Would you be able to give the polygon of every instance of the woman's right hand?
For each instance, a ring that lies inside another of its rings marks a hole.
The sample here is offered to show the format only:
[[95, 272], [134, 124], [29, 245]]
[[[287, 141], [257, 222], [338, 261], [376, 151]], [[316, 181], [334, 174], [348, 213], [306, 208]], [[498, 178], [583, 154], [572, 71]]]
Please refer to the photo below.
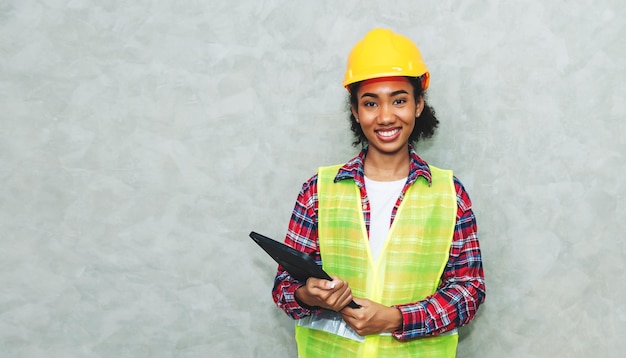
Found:
[[340, 311], [350, 303], [353, 299], [350, 287], [347, 282], [342, 280], [335, 276], [333, 276], [331, 281], [323, 279], [313, 278], [312, 277], [307, 280], [306, 284], [297, 289], [295, 293], [297, 299], [301, 302], [309, 306], [316, 306], [335, 311]]

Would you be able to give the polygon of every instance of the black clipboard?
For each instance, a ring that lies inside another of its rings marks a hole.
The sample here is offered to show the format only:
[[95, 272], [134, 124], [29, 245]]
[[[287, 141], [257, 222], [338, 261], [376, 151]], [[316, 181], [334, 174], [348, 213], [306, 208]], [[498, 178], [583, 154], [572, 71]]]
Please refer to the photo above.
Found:
[[[293, 277], [301, 282], [305, 282], [310, 277], [333, 280], [321, 267], [317, 265], [313, 257], [303, 252], [297, 250], [283, 243], [276, 241], [253, 231], [249, 235], [253, 240], [285, 270]], [[352, 301], [347, 305], [352, 308], [360, 308], [361, 306]]]

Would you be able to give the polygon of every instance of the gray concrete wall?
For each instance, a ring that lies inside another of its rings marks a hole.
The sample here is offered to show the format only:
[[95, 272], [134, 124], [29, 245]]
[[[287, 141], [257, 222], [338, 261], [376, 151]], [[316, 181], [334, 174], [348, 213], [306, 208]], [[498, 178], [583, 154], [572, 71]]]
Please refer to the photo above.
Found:
[[412, 38], [419, 45], [433, 76], [428, 98], [442, 120], [437, 136], [417, 148], [423, 157], [437, 166], [454, 169], [473, 199], [478, 220], [488, 288], [487, 300], [473, 324], [462, 330], [459, 357], [621, 357], [626, 334], [625, 219], [625, 28], [626, 4], [621, 0], [575, 1], [236, 1], [130, 1], [4, 0], [0, 5], [0, 316], [0, 352], [8, 357], [295, 357], [292, 321], [274, 306], [270, 294], [275, 266], [246, 236], [252, 229], [282, 240], [298, 189], [318, 166], [343, 162], [356, 153], [350, 142], [342, 78], [346, 57], [352, 45], [373, 27], [389, 27]]

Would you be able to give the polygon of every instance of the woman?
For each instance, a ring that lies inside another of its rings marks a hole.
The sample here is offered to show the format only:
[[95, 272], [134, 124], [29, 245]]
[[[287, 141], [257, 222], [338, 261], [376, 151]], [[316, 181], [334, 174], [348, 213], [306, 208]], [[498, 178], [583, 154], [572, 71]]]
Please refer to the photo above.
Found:
[[[322, 168], [304, 184], [296, 202], [285, 240], [286, 244], [314, 256], [319, 264], [333, 277], [332, 281], [311, 278], [306, 282], [298, 282], [279, 266], [272, 296], [277, 305], [297, 321], [296, 336], [299, 357], [455, 357], [458, 338], [456, 328], [469, 323], [485, 297], [484, 277], [475, 219], [466, 190], [452, 173], [429, 165], [418, 156], [413, 146], [419, 139], [431, 137], [438, 124], [434, 110], [424, 102], [430, 76], [417, 47], [408, 38], [384, 29], [376, 29], [369, 32], [351, 51], [343, 85], [348, 89], [351, 109], [350, 119], [356, 145], [364, 146], [360, 154], [343, 165]], [[354, 309], [346, 305], [353, 300], [362, 307]]]

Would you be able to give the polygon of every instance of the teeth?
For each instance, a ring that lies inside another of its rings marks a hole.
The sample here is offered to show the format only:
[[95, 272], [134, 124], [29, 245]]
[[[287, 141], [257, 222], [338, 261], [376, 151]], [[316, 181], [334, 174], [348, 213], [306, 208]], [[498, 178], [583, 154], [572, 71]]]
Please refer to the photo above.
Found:
[[382, 131], [378, 131], [378, 134], [384, 137], [390, 137], [396, 134], [399, 130], [397, 129], [392, 129], [394, 130]]

